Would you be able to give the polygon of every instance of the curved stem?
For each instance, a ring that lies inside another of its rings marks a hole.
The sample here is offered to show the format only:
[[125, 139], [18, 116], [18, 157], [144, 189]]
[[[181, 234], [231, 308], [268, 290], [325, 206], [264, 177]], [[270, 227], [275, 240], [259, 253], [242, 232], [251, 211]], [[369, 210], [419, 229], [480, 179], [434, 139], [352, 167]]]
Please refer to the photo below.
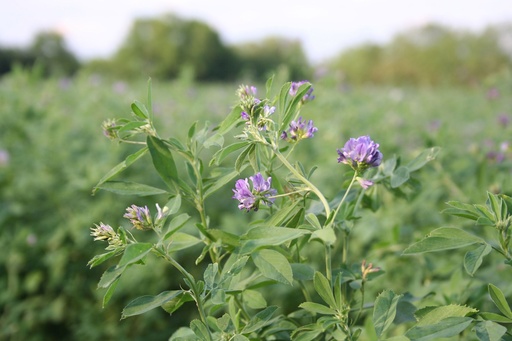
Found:
[[307, 179], [298, 172], [280, 152], [276, 149], [274, 149], [274, 153], [288, 170], [293, 174], [307, 186], [311, 191], [315, 193], [320, 200], [324, 207], [326, 217], [329, 217], [331, 212], [328, 202], [319, 189], [315, 186]]
[[357, 172], [354, 172], [354, 174], [350, 183], [348, 187], [345, 192], [343, 197], [338, 205], [338, 206], [334, 214], [332, 221], [335, 219], [342, 205], [346, 199], [357, 177]]

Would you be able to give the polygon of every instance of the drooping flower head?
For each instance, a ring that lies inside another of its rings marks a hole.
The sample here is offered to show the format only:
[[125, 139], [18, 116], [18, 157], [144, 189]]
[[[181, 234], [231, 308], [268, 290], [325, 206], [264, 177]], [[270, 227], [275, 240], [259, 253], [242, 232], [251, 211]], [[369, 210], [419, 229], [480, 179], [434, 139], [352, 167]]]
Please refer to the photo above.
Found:
[[[310, 82], [306, 80], [302, 81], [296, 82], [292, 82], [291, 85], [289, 92], [290, 96], [294, 96], [298, 93], [297, 92], [301, 85], [308, 83]], [[302, 98], [301, 102], [303, 103], [307, 101], [312, 101], [315, 97], [312, 93], [314, 89], [312, 88], [314, 87], [310, 87], [308, 91], [306, 93]]]
[[244, 209], [248, 211], [252, 210], [257, 211], [261, 202], [269, 206], [273, 203], [275, 199], [271, 197], [277, 193], [276, 189], [271, 188], [271, 177], [269, 177], [265, 180], [261, 174], [260, 172], [248, 178], [252, 181], [252, 189], [248, 179], [239, 179], [235, 184], [235, 189], [233, 189], [234, 194], [232, 198], [239, 201], [238, 207], [240, 210]]
[[288, 131], [282, 131], [281, 138], [289, 142], [297, 142], [302, 139], [308, 138], [312, 138], [317, 130], [318, 132], [318, 128], [314, 127], [312, 119], [307, 122], [300, 117], [297, 121], [293, 121], [290, 123]]
[[111, 119], [104, 121], [102, 124], [103, 135], [112, 140], [114, 140], [118, 138], [118, 131], [116, 130], [120, 127], [117, 127], [116, 121]]
[[146, 230], [151, 229], [153, 225], [151, 215], [150, 217], [150, 212], [147, 206], [141, 207], [134, 205], [132, 205], [126, 209], [126, 213], [122, 216], [129, 219], [133, 226], [134, 227], [139, 230]]
[[114, 249], [123, 246], [123, 243], [120, 237], [114, 230], [110, 225], [101, 222], [99, 225], [95, 223], [95, 227], [91, 229], [91, 236], [93, 236], [95, 241], [107, 241], [109, 245], [106, 249]]
[[380, 145], [371, 140], [369, 136], [362, 136], [355, 139], [351, 138], [346, 143], [342, 149], [338, 149], [338, 162], [348, 164], [356, 171], [360, 173], [371, 167], [376, 167], [380, 165], [383, 157], [382, 153], [378, 149]]

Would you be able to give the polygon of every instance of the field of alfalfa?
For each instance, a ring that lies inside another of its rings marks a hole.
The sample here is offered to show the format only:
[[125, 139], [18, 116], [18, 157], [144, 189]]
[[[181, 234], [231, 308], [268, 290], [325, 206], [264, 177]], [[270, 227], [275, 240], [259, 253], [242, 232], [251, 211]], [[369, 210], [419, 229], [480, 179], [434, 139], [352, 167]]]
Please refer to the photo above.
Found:
[[[86, 262], [102, 248], [91, 240], [89, 228], [101, 218], [122, 225], [122, 213], [128, 205], [138, 202], [139, 198], [121, 197], [101, 191], [92, 197], [92, 188], [105, 173], [135, 150], [128, 146], [112, 143], [102, 135], [101, 124], [107, 119], [129, 116], [131, 102], [136, 99], [145, 101], [147, 88], [146, 81], [128, 83], [87, 76], [70, 79], [42, 79], [28, 72], [16, 72], [0, 80], [0, 304], [0, 339], [16, 340], [72, 339], [77, 340], [162, 340], [191, 318], [183, 313], [171, 316], [158, 310], [119, 322], [121, 308], [132, 298], [149, 293], [158, 293], [177, 281], [174, 271], [159, 264], [141, 268], [132, 281], [125, 281], [105, 308], [101, 308], [102, 291], [96, 288], [102, 269], [89, 269]], [[402, 250], [436, 228], [442, 226], [463, 226], [475, 230], [473, 225], [441, 213], [450, 199], [471, 203], [485, 203], [487, 192], [512, 194], [512, 150], [509, 146], [512, 127], [512, 78], [505, 74], [470, 88], [439, 87], [425, 88], [377, 87], [351, 88], [327, 78], [312, 80], [316, 99], [303, 109], [303, 115], [313, 119], [318, 130], [311, 142], [297, 147], [298, 159], [319, 166], [314, 178], [320, 189], [329, 197], [336, 193], [336, 177], [341, 175], [336, 152], [349, 137], [369, 135], [378, 142], [385, 159], [397, 154], [406, 163], [427, 147], [441, 147], [438, 157], [415, 175], [418, 186], [399, 199], [382, 191], [384, 205], [375, 213], [366, 215], [358, 224], [350, 249], [354, 259], [366, 259], [386, 271], [367, 295], [374, 296], [384, 288], [418, 297], [428, 297], [423, 304], [457, 304], [493, 310], [487, 296], [487, 283], [492, 282], [510, 295], [510, 272], [503, 269], [500, 258], [489, 256], [474, 277], [469, 276], [460, 264], [465, 250], [409, 256], [402, 256]], [[214, 126], [228, 114], [236, 100], [235, 91], [239, 84], [199, 84], [183, 81], [153, 83], [153, 106], [156, 119], [167, 136], [184, 137], [192, 122], [208, 120]], [[231, 197], [232, 184], [225, 188], [226, 199], [209, 202], [212, 224], [230, 230], [243, 228], [248, 216], [240, 213]], [[158, 184], [160, 180], [147, 162], [139, 162], [122, 175], [142, 182]], [[180, 256], [186, 264], [187, 252]], [[291, 298], [283, 297], [283, 305]]]

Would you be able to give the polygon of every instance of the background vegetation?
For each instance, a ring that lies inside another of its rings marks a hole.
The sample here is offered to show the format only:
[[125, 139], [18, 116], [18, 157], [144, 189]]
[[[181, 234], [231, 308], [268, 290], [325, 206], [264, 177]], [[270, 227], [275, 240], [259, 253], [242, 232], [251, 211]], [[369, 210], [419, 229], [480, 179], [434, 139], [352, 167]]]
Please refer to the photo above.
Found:
[[[121, 308], [132, 298], [145, 294], [155, 294], [176, 285], [175, 271], [155, 264], [145, 268], [140, 281], [124, 281], [107, 307], [101, 308], [102, 293], [95, 288], [102, 269], [88, 269], [86, 263], [100, 248], [89, 235], [89, 228], [101, 218], [112, 225], [126, 224], [121, 217], [127, 205], [143, 203], [136, 197], [123, 200], [103, 191], [92, 197], [91, 190], [102, 175], [132, 152], [128, 146], [112, 144], [102, 136], [101, 123], [108, 118], [127, 116], [131, 101], [145, 98], [147, 77], [153, 76], [153, 98], [156, 117], [167, 136], [183, 135], [194, 121], [207, 119], [214, 124], [221, 121], [236, 100], [235, 92], [239, 79], [261, 87], [265, 73], [277, 72], [276, 83], [308, 77], [314, 83], [316, 101], [304, 108], [304, 115], [313, 118], [319, 130], [312, 141], [298, 147], [299, 158], [320, 165], [314, 180], [327, 195], [335, 194], [337, 149], [350, 137], [368, 134], [379, 143], [385, 158], [397, 153], [408, 161], [427, 146], [441, 146], [441, 156], [418, 175], [422, 187], [402, 200], [387, 200], [384, 208], [359, 223], [354, 239], [354, 258], [364, 258], [387, 271], [371, 295], [385, 288], [420, 296], [438, 292], [429, 297], [434, 302], [487, 306], [486, 285], [490, 280], [511, 296], [510, 274], [496, 270], [498, 261], [490, 257], [476, 277], [469, 277], [450, 257], [464, 257], [458, 252], [409, 257], [400, 256], [403, 249], [436, 227], [461, 222], [440, 213], [449, 199], [483, 204], [486, 190], [512, 195], [510, 135], [512, 77], [509, 56], [500, 44], [500, 34], [509, 34], [511, 28], [491, 28], [479, 36], [433, 25], [415, 33], [401, 34], [387, 46], [365, 45], [343, 53], [324, 68], [323, 77], [308, 64], [299, 42], [286, 42], [278, 38], [236, 46], [224, 46], [217, 34], [202, 23], [184, 21], [173, 16], [137, 21], [122, 48], [109, 60], [79, 64], [60, 37], [52, 33], [41, 34], [28, 49], [3, 48], [0, 52], [0, 70], [5, 73], [0, 82], [0, 229], [0, 339], [15, 340], [71, 339], [76, 340], [163, 340], [190, 317], [183, 315], [168, 316], [161, 310], [119, 322]], [[238, 210], [227, 185], [225, 200], [208, 202], [218, 213], [213, 223], [227, 230], [242, 231], [249, 218]], [[129, 171], [131, 179], [159, 180], [142, 161]], [[171, 32], [177, 35], [165, 49], [154, 48]], [[205, 44], [191, 44], [199, 35], [218, 50], [201, 50]], [[444, 53], [466, 42], [471, 42], [463, 54]], [[283, 307], [294, 302], [292, 297], [283, 297]], [[413, 35], [432, 37], [424, 44]]]

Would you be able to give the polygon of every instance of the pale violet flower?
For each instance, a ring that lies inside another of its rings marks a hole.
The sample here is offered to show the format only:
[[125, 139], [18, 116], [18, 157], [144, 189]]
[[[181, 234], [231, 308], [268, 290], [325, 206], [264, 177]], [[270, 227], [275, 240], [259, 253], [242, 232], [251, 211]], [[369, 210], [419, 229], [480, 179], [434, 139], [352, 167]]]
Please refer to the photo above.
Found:
[[297, 121], [293, 121], [290, 123], [288, 131], [282, 131], [281, 138], [289, 142], [297, 142], [302, 139], [308, 138], [312, 138], [314, 135], [314, 133], [319, 130], [313, 125], [312, 119], [307, 122], [300, 117]]
[[383, 157], [382, 153], [378, 149], [380, 145], [371, 140], [369, 136], [362, 136], [357, 138], [351, 138], [346, 143], [342, 149], [338, 149], [338, 162], [348, 164], [359, 173], [370, 167], [376, 167], [380, 165]]
[[235, 184], [235, 189], [233, 189], [234, 194], [232, 198], [239, 201], [238, 207], [240, 210], [244, 209], [248, 211], [252, 209], [256, 212], [259, 208], [260, 202], [270, 206], [275, 200], [272, 196], [276, 195], [277, 191], [271, 187], [271, 177], [269, 177], [265, 180], [261, 174], [262, 173], [258, 173], [248, 178], [252, 181], [252, 189], [248, 179], [239, 179]]

